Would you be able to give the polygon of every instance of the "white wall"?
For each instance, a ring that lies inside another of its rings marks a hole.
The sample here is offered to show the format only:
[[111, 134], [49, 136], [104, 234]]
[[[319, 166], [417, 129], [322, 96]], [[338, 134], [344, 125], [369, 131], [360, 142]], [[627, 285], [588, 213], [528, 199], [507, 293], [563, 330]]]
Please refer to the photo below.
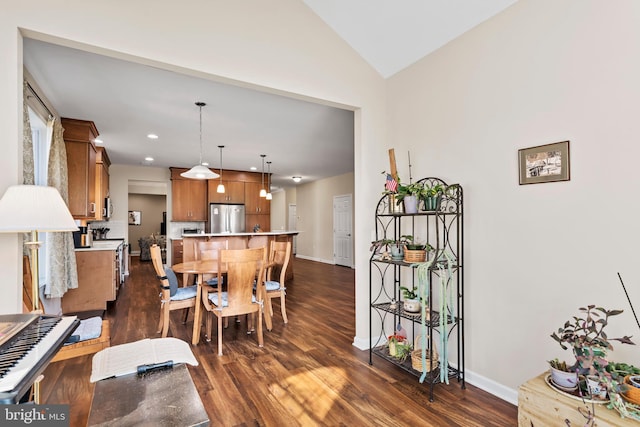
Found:
[[[384, 80], [299, 0], [273, 0], [269, 2], [250, 0], [231, 2], [224, 0], [190, 0], [179, 2], [142, 0], [126, 3], [126, 10], [111, 3], [88, 3], [77, 0], [25, 0], [13, 3], [0, 14], [0, 56], [4, 61], [0, 73], [0, 140], [5, 144], [0, 164], [0, 191], [18, 182], [21, 175], [22, 35], [162, 67], [216, 80], [230, 82], [309, 99], [323, 100], [333, 105], [350, 106], [355, 109], [355, 209], [366, 213], [377, 200], [379, 171], [387, 166], [379, 148], [384, 146], [385, 129]], [[0, 281], [5, 296], [0, 302], [0, 314], [19, 310], [21, 282], [20, 259], [21, 249], [16, 236], [0, 236]], [[356, 294], [368, 295], [368, 242], [356, 245]], [[357, 299], [356, 332], [368, 337], [368, 304], [365, 297]], [[354, 224], [356, 235], [369, 236], [372, 225], [371, 215]], [[114, 200], [116, 206], [124, 206], [124, 201]]]
[[[414, 177], [438, 176], [449, 182], [459, 182], [465, 189], [465, 278], [467, 367], [479, 382], [492, 387], [491, 380], [512, 389], [506, 396], [512, 400], [519, 384], [547, 369], [546, 359], [569, 356], [548, 336], [576, 313], [579, 306], [594, 304], [626, 311], [610, 320], [610, 336], [635, 335], [637, 342], [640, 335], [616, 273], [621, 273], [637, 310], [640, 306], [640, 274], [636, 241], [640, 235], [637, 165], [640, 149], [637, 140], [640, 112], [640, 3], [632, 0], [611, 2], [589, 1], [520, 0], [512, 7], [389, 80], [389, 140], [395, 142], [400, 176], [407, 179], [406, 150], [411, 150]], [[518, 182], [518, 149], [570, 139], [571, 181], [520, 186]], [[640, 346], [615, 345], [614, 360], [640, 362]]]
[[297, 229], [301, 232], [297, 237], [297, 255], [320, 262], [333, 263], [333, 197], [338, 195], [353, 194], [354, 190], [354, 177], [352, 173], [341, 175], [296, 186], [297, 208]]

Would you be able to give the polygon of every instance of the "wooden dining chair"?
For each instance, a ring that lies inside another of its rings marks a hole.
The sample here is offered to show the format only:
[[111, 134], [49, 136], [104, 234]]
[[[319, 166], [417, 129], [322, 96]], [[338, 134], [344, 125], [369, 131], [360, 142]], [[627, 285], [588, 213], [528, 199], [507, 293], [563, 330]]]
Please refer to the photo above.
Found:
[[[247, 322], [248, 334], [252, 331], [249, 320], [257, 314], [257, 331], [258, 343], [259, 347], [263, 347], [262, 317], [263, 311], [263, 301], [256, 297], [253, 292], [254, 280], [258, 271], [258, 277], [263, 277], [266, 254], [265, 248], [253, 248], [255, 249], [221, 250], [218, 259], [218, 280], [221, 280], [223, 270], [227, 272], [226, 292], [222, 290], [222, 286], [218, 286], [216, 290], [210, 293], [202, 292], [202, 299], [204, 308], [217, 317], [218, 355], [222, 356], [223, 318], [245, 314], [250, 315]], [[206, 338], [210, 341], [212, 325], [211, 317], [207, 316]]]
[[[220, 241], [199, 241], [196, 246], [195, 257], [196, 260], [217, 260], [221, 250], [228, 249], [228, 240], [224, 240]], [[204, 274], [202, 278], [203, 282], [212, 287], [218, 287], [218, 279], [217, 275], [209, 274]]]
[[183, 324], [186, 323], [189, 308], [195, 307], [196, 301], [197, 285], [182, 287], [178, 287], [178, 281], [176, 276], [171, 268], [162, 264], [161, 248], [157, 245], [152, 245], [150, 249], [150, 253], [154, 268], [161, 285], [161, 291], [160, 295], [161, 301], [160, 319], [158, 324], [157, 333], [162, 332], [162, 337], [166, 338], [168, 333], [170, 316], [170, 312], [174, 310], [187, 309], [184, 317]]
[[[273, 317], [273, 307], [271, 301], [274, 298], [280, 298], [280, 305], [283, 322], [288, 323], [286, 311], [285, 300], [286, 291], [285, 282], [286, 272], [289, 264], [291, 253], [291, 242], [285, 242], [271, 241], [269, 249], [269, 254], [268, 259], [269, 263], [269, 267], [266, 272], [266, 279], [264, 283], [265, 301], [268, 307], [266, 315]], [[278, 279], [275, 278], [276, 275], [280, 275]]]

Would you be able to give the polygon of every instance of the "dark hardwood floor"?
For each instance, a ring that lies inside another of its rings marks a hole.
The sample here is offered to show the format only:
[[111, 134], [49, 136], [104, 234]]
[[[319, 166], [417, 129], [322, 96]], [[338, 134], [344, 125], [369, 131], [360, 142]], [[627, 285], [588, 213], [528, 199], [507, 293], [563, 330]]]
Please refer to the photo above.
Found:
[[[258, 348], [255, 335], [247, 335], [244, 317], [239, 323], [232, 322], [224, 332], [222, 357], [217, 356], [215, 339], [209, 343], [202, 339], [199, 345], [191, 347], [200, 365], [189, 369], [213, 426], [307, 426], [311, 425], [342, 426], [517, 426], [517, 408], [469, 384], [463, 391], [457, 382], [436, 385], [434, 402], [429, 402], [428, 386], [419, 383], [417, 378], [374, 356], [374, 366], [368, 365], [369, 353], [351, 346], [355, 334], [354, 287], [354, 270], [296, 258], [293, 281], [287, 286], [287, 309], [289, 325], [283, 325], [278, 302], [274, 299], [274, 331], [264, 331], [265, 348]], [[139, 263], [134, 256], [127, 280], [116, 301], [107, 311], [106, 316], [111, 321], [111, 344], [116, 345], [146, 338], [155, 338], [159, 312], [158, 283], [150, 262]], [[92, 355], [49, 364], [42, 385], [42, 402], [70, 404], [71, 426], [85, 426], [87, 421], [94, 387], [89, 381]], [[172, 313], [169, 335], [191, 342], [192, 313], [184, 326], [181, 311]]]

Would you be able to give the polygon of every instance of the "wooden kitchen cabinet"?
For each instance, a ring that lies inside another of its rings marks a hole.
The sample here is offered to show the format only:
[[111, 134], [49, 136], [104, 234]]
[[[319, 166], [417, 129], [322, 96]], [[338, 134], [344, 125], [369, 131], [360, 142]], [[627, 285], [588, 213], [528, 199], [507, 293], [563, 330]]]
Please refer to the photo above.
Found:
[[182, 263], [184, 258], [183, 257], [183, 240], [181, 239], [172, 239], [171, 242], [172, 253], [171, 257], [171, 261], [172, 265], [175, 264]]
[[260, 225], [260, 228], [262, 232], [270, 231], [270, 214], [245, 214], [245, 224], [247, 232], [252, 232], [255, 225], [258, 224]]
[[109, 169], [111, 162], [104, 147], [96, 147], [96, 205], [96, 220], [104, 220], [106, 215], [105, 197], [109, 197]]
[[64, 129], [64, 138], [67, 154], [69, 201], [69, 208], [74, 218], [91, 220], [96, 219], [97, 208], [96, 203], [96, 148], [93, 141], [99, 134], [93, 122], [82, 120], [62, 118], [61, 122]]
[[225, 193], [217, 193], [217, 187], [220, 182], [219, 180], [209, 180], [208, 185], [208, 203], [222, 203], [243, 204], [245, 201], [245, 183], [238, 181], [222, 181], [225, 186]]
[[78, 275], [78, 288], [67, 291], [62, 298], [62, 313], [71, 313], [95, 310], [106, 310], [107, 302], [115, 300], [117, 295], [118, 272], [117, 255], [116, 250], [94, 250], [80, 251], [75, 251]]
[[258, 196], [263, 185], [259, 182], [245, 182], [245, 211], [247, 215], [254, 214], [270, 214], [270, 201], [263, 197]]
[[207, 189], [207, 180], [201, 180], [187, 179], [180, 177], [180, 173], [188, 169], [171, 168], [172, 192], [172, 221], [201, 221], [206, 222], [208, 218]]

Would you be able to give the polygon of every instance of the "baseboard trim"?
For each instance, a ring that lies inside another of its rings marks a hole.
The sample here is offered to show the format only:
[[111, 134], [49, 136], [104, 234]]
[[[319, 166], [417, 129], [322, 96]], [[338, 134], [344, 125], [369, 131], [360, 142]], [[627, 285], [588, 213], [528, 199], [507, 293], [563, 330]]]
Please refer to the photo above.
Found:
[[314, 261], [323, 263], [328, 264], [334, 265], [336, 264], [332, 261], [334, 260], [327, 260], [313, 257], [309, 257], [304, 255], [296, 254], [296, 258], [299, 258]]
[[[465, 370], [465, 381], [499, 398], [516, 406], [518, 405], [518, 394], [517, 390], [512, 389], [486, 377], [468, 370]], [[380, 338], [377, 336], [371, 339], [365, 338], [354, 337], [352, 345], [363, 351], [368, 351], [370, 347], [370, 343]], [[455, 364], [451, 363], [454, 368]]]

